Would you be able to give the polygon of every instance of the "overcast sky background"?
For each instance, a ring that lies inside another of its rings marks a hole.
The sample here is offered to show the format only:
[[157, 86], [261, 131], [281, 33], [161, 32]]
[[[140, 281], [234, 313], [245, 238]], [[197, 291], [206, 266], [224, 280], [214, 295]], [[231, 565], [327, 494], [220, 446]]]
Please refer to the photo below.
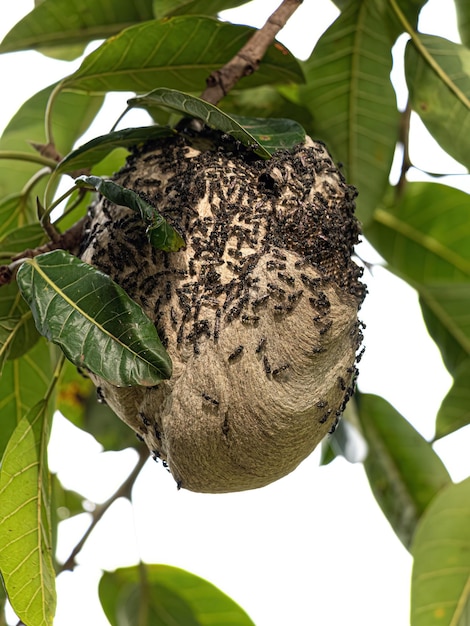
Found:
[[[340, 626], [405, 626], [409, 621], [411, 558], [393, 533], [371, 494], [362, 464], [351, 465], [340, 459], [326, 467], [318, 467], [318, 450], [291, 475], [263, 489], [235, 494], [213, 495], [177, 491], [172, 478], [160, 466], [148, 461], [135, 487], [132, 506], [124, 500], [116, 502], [93, 533], [78, 559], [80, 566], [72, 573], [62, 574], [58, 580], [59, 601], [55, 626], [108, 625], [95, 594], [101, 570], [136, 564], [139, 559], [178, 566], [210, 580], [239, 603], [258, 626]], [[370, 291], [360, 314], [367, 326], [365, 337], [366, 352], [361, 362], [359, 384], [362, 391], [384, 395], [427, 439], [433, 436], [435, 414], [452, 381], [442, 365], [440, 354], [425, 330], [415, 291], [377, 265], [365, 277]], [[50, 464], [67, 487], [81, 492], [91, 501], [104, 501], [125, 478], [137, 460], [134, 450], [105, 454], [92, 438], [57, 415], [51, 439]], [[32, 52], [0, 56], [2, 95], [0, 107], [0, 130], [24, 100], [42, 88], [73, 71], [79, 64], [54, 61]], [[338, 12], [327, 0], [305, 0], [279, 37], [299, 58], [307, 58], [319, 36]], [[469, 176], [463, 176], [464, 168], [445, 155], [414, 118], [411, 151], [412, 162], [426, 171], [455, 173], [447, 182], [469, 191]], [[431, 0], [421, 14], [420, 30], [458, 41], [452, 0]], [[470, 435], [468, 428], [435, 444], [455, 481], [470, 474], [468, 454]], [[89, 524], [87, 513], [61, 523], [58, 550], [60, 559], [66, 558]], [[237, 21], [260, 26], [280, 1], [257, 0], [244, 9], [224, 14]], [[13, 3], [2, 2], [0, 38], [33, 6], [33, 0], [17, 0]], [[112, 114], [106, 112], [87, 138], [109, 131], [109, 120], [121, 113], [126, 95], [110, 98]], [[381, 261], [369, 246], [361, 246], [360, 255], [369, 262]], [[404, 105], [403, 81], [398, 65], [393, 76], [400, 89], [399, 102]], [[410, 178], [423, 179], [421, 172], [411, 170]], [[132, 125], [132, 119], [126, 116], [125, 125]]]

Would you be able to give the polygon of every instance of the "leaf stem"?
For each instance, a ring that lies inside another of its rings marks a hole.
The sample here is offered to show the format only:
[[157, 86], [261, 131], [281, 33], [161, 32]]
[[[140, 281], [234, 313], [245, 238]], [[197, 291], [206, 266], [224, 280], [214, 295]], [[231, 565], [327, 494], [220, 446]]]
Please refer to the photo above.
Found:
[[45, 129], [46, 143], [51, 145], [55, 145], [53, 136], [52, 121], [52, 111], [55, 100], [62, 88], [62, 82], [59, 82], [56, 86], [52, 91], [50, 95], [46, 106], [45, 115]]
[[418, 51], [429, 65], [436, 73], [441, 80], [466, 107], [470, 109], [470, 101], [467, 97], [454, 82], [450, 77], [441, 67], [437, 61], [432, 56], [423, 44], [420, 39], [417, 32], [413, 28], [400, 8], [395, 0], [390, 0], [391, 5], [395, 13], [402, 25], [404, 29], [410, 36], [415, 46]]
[[301, 4], [303, 0], [284, 0], [281, 4], [268, 19], [264, 26], [255, 32], [248, 41], [227, 64], [212, 73], [207, 79], [207, 86], [200, 97], [207, 102], [216, 105], [235, 85], [243, 77], [249, 75], [257, 70], [261, 61], [269, 47], [273, 42], [277, 34], [285, 25], [288, 20]]
[[139, 474], [149, 457], [147, 448], [142, 447], [139, 451], [139, 458], [137, 464], [127, 478], [110, 498], [102, 504], [96, 507], [92, 514], [92, 520], [90, 525], [80, 540], [75, 546], [67, 559], [60, 568], [58, 573], [65, 571], [73, 571], [76, 565], [76, 558], [82, 549], [93, 530], [113, 503], [118, 499], [122, 497], [126, 498], [130, 500], [133, 487], [136, 480]]
[[35, 173], [26, 183], [21, 191], [21, 197], [27, 197], [31, 192], [36, 185], [41, 179], [50, 174], [50, 170], [49, 167], [45, 167]]
[[57, 224], [63, 219], [76, 209], [81, 203], [86, 195], [87, 191], [86, 189], [79, 189], [79, 193], [77, 198], [72, 203], [55, 221], [54, 224]]
[[35, 163], [40, 165], [48, 167], [51, 169], [55, 169], [57, 162], [54, 160], [38, 154], [28, 152], [12, 151], [0, 151], [0, 159], [13, 160], [19, 160], [27, 162]]
[[53, 372], [52, 379], [46, 392], [44, 399], [48, 402], [60, 377], [61, 373], [65, 360], [65, 355], [59, 351], [59, 356]]
[[49, 216], [52, 211], [58, 206], [78, 188], [76, 185], [75, 185], [70, 188], [50, 205], [45, 211], [42, 217], [44, 218], [44, 216]]

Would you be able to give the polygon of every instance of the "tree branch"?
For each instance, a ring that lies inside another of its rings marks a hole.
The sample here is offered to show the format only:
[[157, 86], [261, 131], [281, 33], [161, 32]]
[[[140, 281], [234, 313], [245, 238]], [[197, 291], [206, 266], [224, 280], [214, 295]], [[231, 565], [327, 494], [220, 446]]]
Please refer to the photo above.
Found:
[[284, 0], [281, 4], [268, 19], [265, 25], [257, 31], [232, 59], [223, 67], [213, 72], [207, 79], [207, 86], [200, 98], [215, 105], [227, 94], [242, 77], [249, 75], [258, 69], [260, 63], [267, 50], [274, 40], [278, 32], [283, 28], [290, 17], [304, 0]]
[[113, 503], [118, 499], [122, 497], [130, 499], [133, 486], [138, 475], [149, 457], [147, 448], [142, 447], [139, 451], [139, 459], [134, 469], [113, 495], [104, 503], [96, 507], [92, 514], [92, 520], [90, 525], [80, 540], [75, 546], [67, 559], [60, 568], [57, 573], [58, 574], [64, 571], [73, 571], [76, 565], [76, 558], [82, 549], [93, 530]]

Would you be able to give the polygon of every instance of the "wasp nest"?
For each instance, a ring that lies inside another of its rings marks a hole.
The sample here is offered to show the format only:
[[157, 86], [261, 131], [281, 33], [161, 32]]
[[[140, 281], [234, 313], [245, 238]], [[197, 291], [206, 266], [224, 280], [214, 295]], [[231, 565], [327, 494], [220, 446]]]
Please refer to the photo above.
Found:
[[290, 151], [281, 151], [266, 162], [235, 146], [197, 145], [180, 137], [146, 146], [132, 155], [114, 181], [143, 195], [185, 237], [186, 248], [170, 254], [150, 248], [144, 228], [137, 215], [102, 198], [91, 210], [81, 258], [103, 270], [121, 285], [152, 319], [173, 362], [173, 377], [155, 387], [119, 388], [91, 375], [107, 403], [146, 443], [154, 457], [163, 459], [180, 487], [199, 492], [228, 492], [261, 487], [290, 473], [335, 426], [352, 391], [356, 372], [356, 353], [362, 338], [357, 313], [366, 291], [359, 280], [361, 271], [350, 258], [360, 230], [354, 215], [355, 189], [347, 185], [323, 145], [310, 140]]

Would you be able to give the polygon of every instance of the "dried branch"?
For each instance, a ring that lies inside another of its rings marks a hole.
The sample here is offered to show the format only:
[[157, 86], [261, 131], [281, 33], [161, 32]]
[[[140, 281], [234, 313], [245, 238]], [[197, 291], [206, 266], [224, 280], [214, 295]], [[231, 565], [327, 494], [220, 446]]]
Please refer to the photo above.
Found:
[[75, 546], [67, 559], [57, 573], [65, 571], [73, 571], [76, 565], [76, 558], [82, 549], [91, 533], [102, 518], [106, 512], [115, 501], [122, 497], [130, 499], [133, 486], [141, 470], [149, 457], [148, 450], [143, 447], [139, 451], [139, 459], [134, 469], [127, 478], [110, 498], [102, 504], [96, 507], [92, 514], [92, 520], [90, 525], [80, 540]]
[[258, 69], [260, 63], [267, 50], [274, 40], [277, 34], [285, 25], [291, 16], [304, 0], [284, 0], [281, 4], [268, 19], [264, 26], [256, 32], [240, 50], [226, 65], [212, 73], [207, 80], [207, 86], [200, 98], [215, 105], [229, 92], [242, 77], [249, 75]]

